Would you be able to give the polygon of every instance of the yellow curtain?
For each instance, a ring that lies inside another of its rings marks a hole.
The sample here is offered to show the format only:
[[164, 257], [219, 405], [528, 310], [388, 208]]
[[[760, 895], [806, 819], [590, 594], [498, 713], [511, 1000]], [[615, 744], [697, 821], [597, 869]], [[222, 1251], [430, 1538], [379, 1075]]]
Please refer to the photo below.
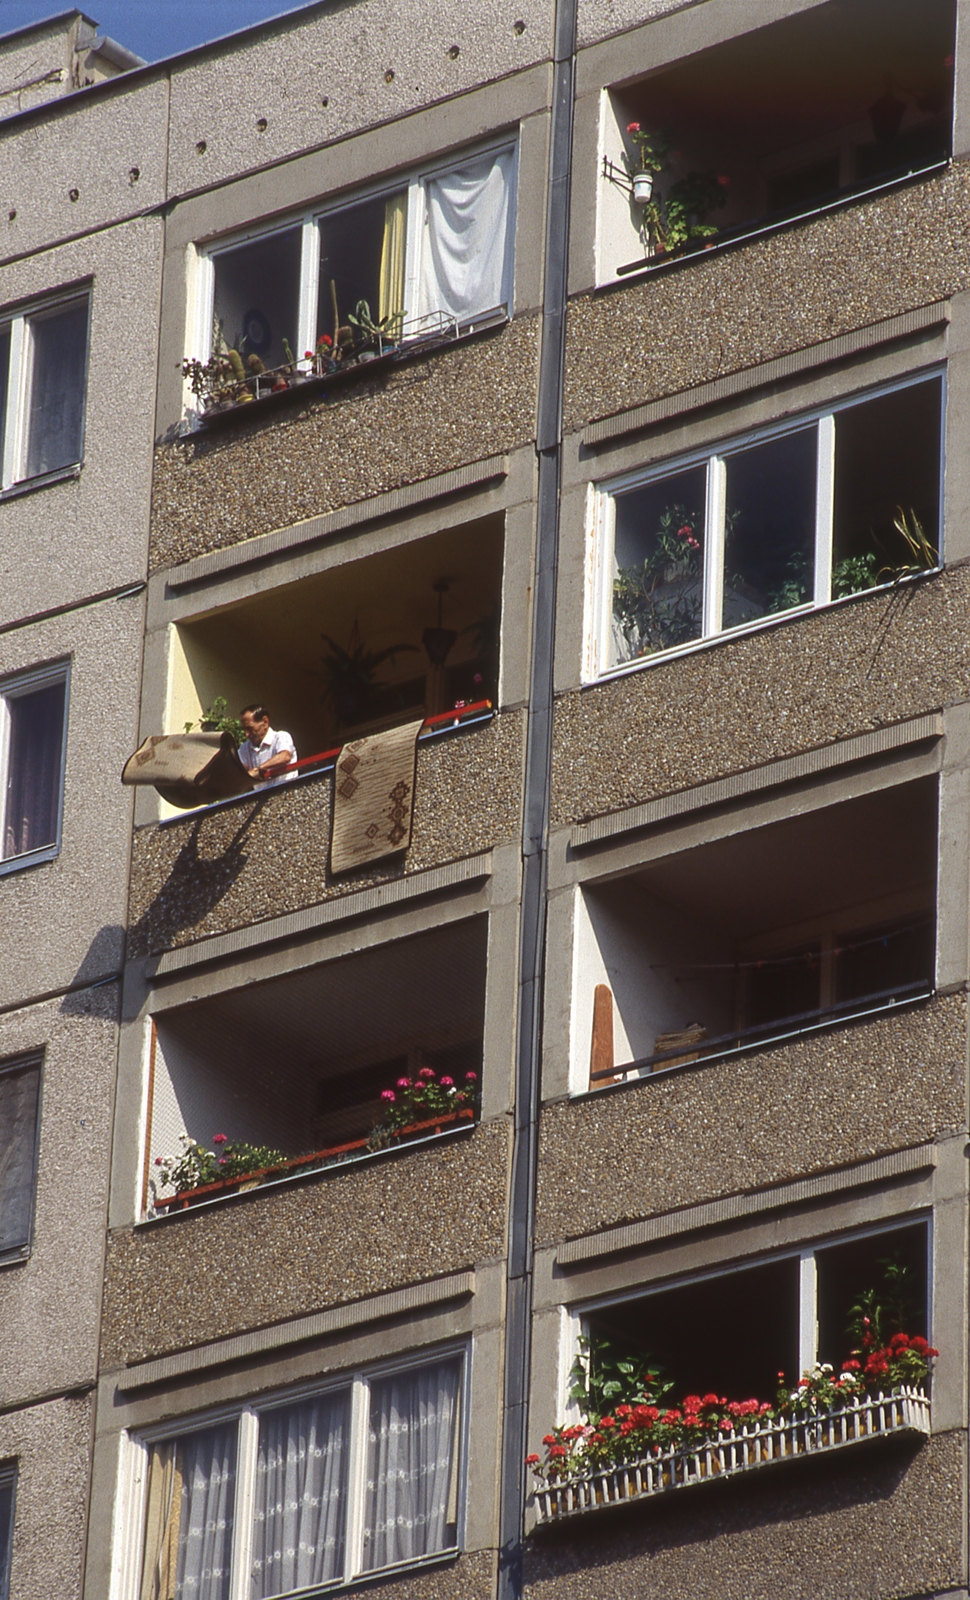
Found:
[[145, 1541], [140, 1600], [175, 1600], [182, 1497], [182, 1470], [176, 1456], [176, 1446], [172, 1442], [153, 1446], [150, 1461], [145, 1522]]
[[385, 205], [384, 232], [380, 267], [378, 321], [389, 315], [398, 319], [387, 328], [392, 337], [400, 337], [400, 321], [404, 313], [404, 287], [407, 220], [407, 192], [403, 191], [388, 198]]

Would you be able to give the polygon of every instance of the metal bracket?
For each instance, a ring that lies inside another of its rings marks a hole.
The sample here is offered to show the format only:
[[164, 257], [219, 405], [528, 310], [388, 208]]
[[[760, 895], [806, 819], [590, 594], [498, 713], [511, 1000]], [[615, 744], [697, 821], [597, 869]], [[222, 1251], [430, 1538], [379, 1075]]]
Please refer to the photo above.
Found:
[[625, 190], [629, 196], [633, 195], [633, 182], [629, 175], [604, 155], [603, 160], [603, 177], [608, 181]]

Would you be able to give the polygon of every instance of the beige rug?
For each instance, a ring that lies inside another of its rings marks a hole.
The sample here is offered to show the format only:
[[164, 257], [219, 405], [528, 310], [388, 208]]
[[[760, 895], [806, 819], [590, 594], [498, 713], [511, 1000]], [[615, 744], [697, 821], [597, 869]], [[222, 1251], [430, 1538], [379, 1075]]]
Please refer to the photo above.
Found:
[[336, 764], [330, 861], [331, 872], [337, 874], [407, 849], [410, 843], [416, 767], [416, 745], [423, 719], [383, 733], [351, 741], [342, 748]]
[[151, 784], [165, 801], [179, 808], [188, 809], [251, 791], [256, 786], [241, 763], [231, 734], [194, 732], [180, 735], [150, 736], [128, 761], [123, 769], [122, 782], [126, 784]]

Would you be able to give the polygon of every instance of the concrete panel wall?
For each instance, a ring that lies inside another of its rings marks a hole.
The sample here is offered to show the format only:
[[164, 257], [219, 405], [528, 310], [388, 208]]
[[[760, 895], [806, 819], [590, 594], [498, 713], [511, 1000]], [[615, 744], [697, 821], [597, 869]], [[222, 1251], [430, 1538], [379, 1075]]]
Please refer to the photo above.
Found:
[[760, 1188], [928, 1141], [966, 1124], [966, 1000], [962, 994], [939, 998], [900, 1015], [840, 1029], [702, 1069], [677, 1071], [586, 1099], [549, 1106], [543, 1112], [536, 1231], [539, 1243], [580, 1235], [724, 1195]]
[[93, 1412], [91, 1396], [58, 1399], [24, 1410], [0, 1415], [0, 1459], [16, 1458], [19, 1469], [10, 1592], [18, 1600], [77, 1600], [81, 1590], [89, 1473], [89, 1451]]
[[38, 1169], [31, 1257], [0, 1269], [0, 1407], [93, 1382], [96, 1375], [104, 1222], [106, 1211], [119, 998], [119, 985], [110, 984], [0, 1017], [0, 1058], [35, 1050], [44, 1051]]
[[106, 976], [121, 967], [126, 906], [131, 796], [120, 784], [120, 770], [135, 744], [143, 601], [138, 597], [111, 599], [0, 636], [0, 677], [52, 661], [70, 660], [71, 677], [65, 771], [62, 846], [57, 859], [0, 876], [0, 1004], [19, 1001]]
[[[143, 219], [0, 268], [0, 307], [84, 282], [91, 284], [91, 317], [83, 467], [79, 479], [51, 484], [0, 503], [0, 620], [34, 615], [116, 586], [128, 585], [144, 577], [150, 488], [161, 225], [157, 219]], [[137, 678], [131, 675], [128, 688], [134, 695]]]

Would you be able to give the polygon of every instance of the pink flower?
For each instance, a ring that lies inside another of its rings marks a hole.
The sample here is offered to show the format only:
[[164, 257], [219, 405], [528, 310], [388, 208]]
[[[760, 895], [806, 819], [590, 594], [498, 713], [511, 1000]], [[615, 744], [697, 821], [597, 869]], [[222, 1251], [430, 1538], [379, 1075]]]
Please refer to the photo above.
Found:
[[692, 526], [689, 524], [685, 524], [677, 529], [677, 537], [684, 539], [688, 539], [692, 536], [693, 532]]
[[627, 125], [627, 133], [637, 133], [641, 131], [641, 126], [639, 122], [632, 122]]
[[429, 1080], [434, 1078], [435, 1074], [433, 1070], [427, 1067], [423, 1067], [418, 1073], [418, 1077], [422, 1079]]
[[465, 1082], [477, 1082], [477, 1073], [470, 1071], [465, 1073]]
[[440, 1080], [440, 1086], [446, 1088], [455, 1086], [453, 1079], [447, 1076], [443, 1076]]
[[154, 1163], [157, 1167], [163, 1165], [163, 1158], [157, 1156]]
[[217, 1164], [222, 1165], [227, 1164], [226, 1158], [220, 1157]]
[[412, 1088], [411, 1080], [406, 1077], [403, 1077], [396, 1081], [398, 1089], [406, 1090]]
[[215, 1134], [213, 1137], [213, 1144], [222, 1144], [227, 1142], [227, 1136], [224, 1134]]
[[381, 1099], [386, 1102], [391, 1103], [396, 1102], [396, 1095], [392, 1089], [385, 1089], [381, 1094]]

